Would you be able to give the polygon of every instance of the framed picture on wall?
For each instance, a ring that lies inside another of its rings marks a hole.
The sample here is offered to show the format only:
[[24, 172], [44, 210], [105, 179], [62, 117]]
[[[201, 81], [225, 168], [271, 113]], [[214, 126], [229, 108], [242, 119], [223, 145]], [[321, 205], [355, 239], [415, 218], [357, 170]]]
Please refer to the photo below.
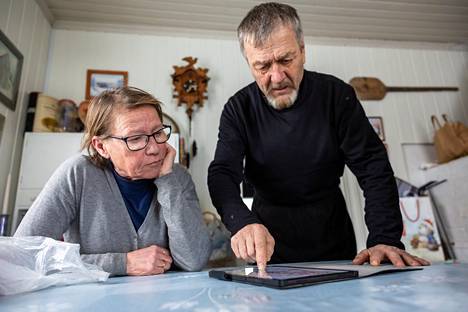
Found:
[[86, 92], [85, 96], [87, 100], [88, 100], [106, 90], [126, 86], [128, 85], [128, 72], [124, 71], [98, 70], [89, 69], [88, 68], [87, 72]]
[[20, 52], [0, 29], [0, 102], [4, 103], [8, 107], [14, 111], [16, 107], [16, 103], [17, 99], [22, 67], [23, 61], [23, 57]]
[[382, 141], [385, 141], [385, 136], [382, 117], [370, 116], [368, 119], [374, 130]]

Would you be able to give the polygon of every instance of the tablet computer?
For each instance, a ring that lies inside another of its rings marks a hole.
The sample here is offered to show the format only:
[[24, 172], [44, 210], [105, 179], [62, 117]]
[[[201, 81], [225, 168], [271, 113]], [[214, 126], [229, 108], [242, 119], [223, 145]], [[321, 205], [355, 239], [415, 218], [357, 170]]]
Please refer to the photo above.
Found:
[[257, 266], [219, 270], [211, 270], [208, 277], [216, 278], [221, 280], [239, 282], [276, 288], [288, 288], [305, 286], [320, 283], [358, 278], [358, 271], [304, 267], [288, 266], [268, 265], [265, 272], [259, 272]]

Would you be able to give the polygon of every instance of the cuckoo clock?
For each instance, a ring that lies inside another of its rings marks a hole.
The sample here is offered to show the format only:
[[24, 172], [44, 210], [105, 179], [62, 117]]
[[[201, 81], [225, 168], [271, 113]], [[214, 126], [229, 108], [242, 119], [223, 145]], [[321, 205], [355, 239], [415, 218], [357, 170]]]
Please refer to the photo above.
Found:
[[192, 119], [192, 114], [196, 105], [203, 106], [204, 100], [208, 98], [206, 94], [207, 90], [207, 84], [209, 80], [207, 75], [208, 69], [204, 68], [194, 68], [198, 58], [186, 57], [182, 59], [189, 64], [185, 66], [174, 66], [174, 74], [172, 74], [174, 89], [173, 97], [178, 99], [178, 107], [185, 103], [187, 106], [186, 112], [189, 118], [190, 124]]

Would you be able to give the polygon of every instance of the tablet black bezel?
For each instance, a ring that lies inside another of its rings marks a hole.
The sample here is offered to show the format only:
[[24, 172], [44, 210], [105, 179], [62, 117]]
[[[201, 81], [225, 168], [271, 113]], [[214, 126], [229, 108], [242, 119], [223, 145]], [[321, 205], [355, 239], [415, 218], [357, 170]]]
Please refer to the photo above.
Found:
[[292, 268], [309, 270], [330, 271], [336, 272], [328, 274], [293, 278], [284, 280], [274, 279], [265, 279], [254, 277], [231, 274], [230, 271], [239, 270], [239, 268], [235, 268], [224, 270], [213, 270], [209, 272], [209, 276], [212, 277], [224, 280], [233, 281], [257, 285], [271, 287], [280, 289], [298, 287], [334, 281], [348, 280], [358, 278], [358, 271], [347, 270], [331, 269], [312, 267], [292, 266], [272, 265], [267, 268], [277, 267], [286, 268]]

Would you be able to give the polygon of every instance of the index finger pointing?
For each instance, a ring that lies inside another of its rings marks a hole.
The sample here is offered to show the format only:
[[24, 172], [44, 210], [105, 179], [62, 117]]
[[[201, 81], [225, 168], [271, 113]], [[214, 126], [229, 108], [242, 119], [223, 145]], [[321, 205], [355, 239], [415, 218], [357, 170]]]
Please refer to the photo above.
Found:
[[261, 234], [256, 234], [254, 238], [255, 240], [255, 249], [256, 259], [257, 265], [259, 270], [265, 270], [267, 261], [267, 244], [265, 235], [263, 233]]

